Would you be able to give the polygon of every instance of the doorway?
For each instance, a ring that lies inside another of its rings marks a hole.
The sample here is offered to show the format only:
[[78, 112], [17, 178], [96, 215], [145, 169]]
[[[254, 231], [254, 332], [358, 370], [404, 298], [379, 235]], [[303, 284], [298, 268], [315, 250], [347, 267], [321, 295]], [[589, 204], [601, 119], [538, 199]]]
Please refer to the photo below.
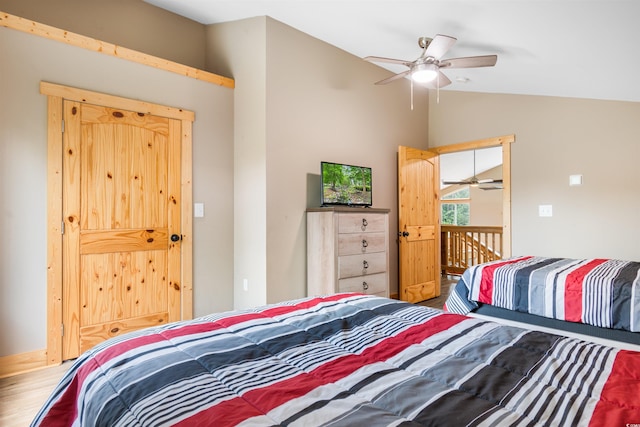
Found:
[[503, 235], [502, 230], [503, 221], [502, 200], [503, 185], [502, 180], [502, 148], [498, 146], [444, 154], [440, 155], [440, 206], [441, 228], [441, 271], [443, 275], [459, 275], [471, 266], [496, 260], [502, 258]]
[[442, 156], [451, 153], [471, 152], [488, 148], [498, 148], [501, 159], [501, 169], [500, 174], [502, 182], [501, 197], [501, 210], [502, 222], [500, 225], [502, 234], [501, 257], [506, 258], [511, 256], [511, 144], [515, 142], [515, 135], [512, 134], [499, 137], [485, 139], [444, 146], [430, 148], [429, 151], [432, 151]]
[[191, 131], [194, 113], [184, 110], [42, 82], [41, 93], [48, 96], [48, 230], [47, 364], [56, 364], [72, 357], [103, 340], [135, 329], [192, 317], [191, 146]]
[[[515, 140], [515, 135], [506, 135], [498, 137], [479, 140], [444, 146], [429, 148], [429, 151], [437, 154], [438, 160], [447, 154], [456, 153], [471, 152], [488, 148], [496, 148], [499, 152], [501, 168], [500, 174], [502, 182], [501, 197], [498, 202], [501, 206], [497, 208], [501, 210], [501, 223], [497, 228], [501, 236], [500, 249], [500, 257], [506, 258], [511, 256], [511, 145]], [[441, 295], [438, 293], [436, 300], [439, 304], [443, 303], [447, 296], [449, 287], [457, 281], [452, 278], [456, 276], [438, 276], [437, 281], [442, 286]], [[438, 265], [442, 272], [442, 247], [444, 239], [438, 235], [439, 249], [439, 254]], [[437, 181], [438, 189], [441, 181], [441, 173], [436, 177]], [[440, 203], [437, 203], [438, 216], [441, 210]], [[440, 234], [442, 234], [442, 225], [439, 229]]]

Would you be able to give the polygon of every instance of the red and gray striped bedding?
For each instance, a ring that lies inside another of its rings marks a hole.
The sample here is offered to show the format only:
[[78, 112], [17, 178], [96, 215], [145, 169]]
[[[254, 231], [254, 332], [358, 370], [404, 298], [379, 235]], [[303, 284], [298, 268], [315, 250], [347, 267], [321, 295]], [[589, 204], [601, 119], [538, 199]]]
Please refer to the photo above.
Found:
[[578, 322], [600, 327], [635, 332], [640, 332], [640, 262], [606, 259], [573, 259], [524, 256], [482, 264], [468, 268], [450, 294], [445, 304], [445, 310], [455, 313], [466, 314], [477, 308], [480, 303], [565, 321]]
[[375, 296], [341, 294], [320, 298], [308, 298], [249, 311], [231, 312], [132, 333], [100, 345], [82, 355], [70, 369], [37, 416], [32, 425], [53, 426], [154, 426], [171, 425], [194, 426], [406, 426], [511, 425], [614, 426], [640, 422], [640, 354], [544, 333], [524, 330]]

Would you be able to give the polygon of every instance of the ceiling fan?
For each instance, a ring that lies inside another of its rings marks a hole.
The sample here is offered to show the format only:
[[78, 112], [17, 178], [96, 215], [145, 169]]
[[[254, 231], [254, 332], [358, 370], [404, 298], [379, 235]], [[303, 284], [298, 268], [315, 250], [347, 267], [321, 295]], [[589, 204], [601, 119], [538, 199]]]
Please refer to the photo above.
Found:
[[473, 187], [478, 187], [484, 190], [495, 190], [503, 188], [503, 179], [478, 179], [476, 175], [476, 152], [474, 149], [473, 154], [473, 176], [469, 179], [465, 180], [453, 181], [442, 181], [442, 185], [469, 185]]
[[368, 56], [363, 59], [370, 62], [379, 62], [406, 65], [409, 69], [385, 79], [376, 82], [377, 85], [386, 84], [409, 75], [412, 82], [420, 83], [432, 88], [440, 88], [451, 84], [451, 80], [440, 69], [470, 68], [494, 66], [497, 61], [497, 55], [490, 55], [441, 59], [444, 55], [453, 45], [458, 40], [454, 37], [438, 34], [434, 38], [422, 37], [418, 38], [418, 44], [422, 49], [421, 55], [413, 61], [372, 56]]

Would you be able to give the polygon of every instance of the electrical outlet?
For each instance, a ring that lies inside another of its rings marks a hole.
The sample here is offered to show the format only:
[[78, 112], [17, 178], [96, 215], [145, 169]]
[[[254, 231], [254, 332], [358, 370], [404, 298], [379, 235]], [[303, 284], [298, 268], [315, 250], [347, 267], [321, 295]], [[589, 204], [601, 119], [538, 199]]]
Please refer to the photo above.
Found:
[[552, 205], [539, 205], [539, 216], [542, 217], [551, 217], [553, 216], [552, 209]]

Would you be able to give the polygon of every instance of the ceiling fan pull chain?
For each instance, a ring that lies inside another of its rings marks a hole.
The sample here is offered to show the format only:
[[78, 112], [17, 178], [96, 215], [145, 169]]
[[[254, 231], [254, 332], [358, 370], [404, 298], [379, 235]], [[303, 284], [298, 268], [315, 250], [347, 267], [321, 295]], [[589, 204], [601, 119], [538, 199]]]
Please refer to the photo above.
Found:
[[413, 99], [413, 79], [410, 79], [410, 90], [411, 94], [410, 99], [411, 106], [411, 110], [412, 112], [414, 108]]

